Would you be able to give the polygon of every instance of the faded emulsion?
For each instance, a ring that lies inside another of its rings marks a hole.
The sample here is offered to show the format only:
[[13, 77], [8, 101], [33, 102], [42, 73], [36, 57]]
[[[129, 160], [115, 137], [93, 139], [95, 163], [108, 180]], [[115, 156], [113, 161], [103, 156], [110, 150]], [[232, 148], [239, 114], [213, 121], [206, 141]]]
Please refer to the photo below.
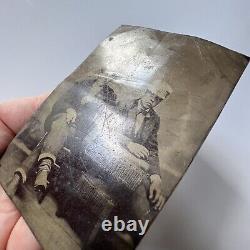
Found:
[[187, 169], [222, 109], [247, 65], [248, 60], [246, 56], [201, 39], [189, 36], [174, 34], [135, 26], [121, 26], [102, 42], [86, 60], [68, 77], [62, 82], [43, 104], [9, 146], [1, 160], [0, 181], [6, 191], [18, 208], [45, 250], [63, 249], [134, 249], [137, 245]]

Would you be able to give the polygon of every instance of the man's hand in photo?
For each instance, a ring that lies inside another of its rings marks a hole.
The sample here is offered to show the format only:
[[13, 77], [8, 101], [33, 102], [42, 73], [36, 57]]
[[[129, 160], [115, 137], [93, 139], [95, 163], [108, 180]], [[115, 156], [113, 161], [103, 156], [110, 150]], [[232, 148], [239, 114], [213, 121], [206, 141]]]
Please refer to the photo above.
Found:
[[130, 153], [131, 153], [137, 157], [137, 158], [146, 159], [148, 158], [149, 154], [149, 152], [147, 148], [140, 144], [132, 142], [129, 142], [127, 145], [127, 147]]
[[149, 198], [154, 205], [154, 209], [157, 210], [161, 210], [165, 202], [165, 199], [163, 195], [162, 196], [161, 178], [159, 175], [155, 174], [150, 176], [150, 183], [151, 181], [149, 193]]
[[75, 122], [77, 117], [77, 113], [76, 113], [75, 109], [71, 108], [68, 108], [66, 111], [66, 120], [68, 124], [73, 123]]

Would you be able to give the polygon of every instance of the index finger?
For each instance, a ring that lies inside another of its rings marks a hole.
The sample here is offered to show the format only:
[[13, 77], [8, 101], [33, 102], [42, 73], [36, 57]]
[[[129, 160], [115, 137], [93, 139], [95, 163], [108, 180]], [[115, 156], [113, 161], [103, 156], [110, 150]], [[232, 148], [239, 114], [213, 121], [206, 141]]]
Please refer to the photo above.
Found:
[[[24, 98], [5, 102], [0, 104], [0, 156], [4, 151], [5, 149], [16, 134], [24, 124], [31, 116], [36, 109], [37, 109], [47, 96], [47, 94], [40, 96], [36, 97]], [[20, 217], [19, 213], [0, 185], [0, 249], [5, 249], [9, 237], [13, 228]]]

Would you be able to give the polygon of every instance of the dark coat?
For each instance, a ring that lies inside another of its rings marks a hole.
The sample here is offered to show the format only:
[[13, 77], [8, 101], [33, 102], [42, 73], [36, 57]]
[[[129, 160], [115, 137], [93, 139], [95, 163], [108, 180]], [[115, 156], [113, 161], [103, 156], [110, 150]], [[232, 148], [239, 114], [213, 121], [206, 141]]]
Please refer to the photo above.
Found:
[[152, 109], [149, 110], [149, 117], [144, 118], [143, 126], [138, 132], [135, 136], [135, 126], [136, 118], [138, 110], [138, 99], [131, 104], [126, 107], [123, 112], [126, 118], [125, 132], [124, 134], [134, 142], [142, 145], [149, 150], [149, 156], [148, 160], [150, 167], [149, 171], [149, 175], [157, 174], [160, 175], [159, 159], [158, 152], [158, 143], [157, 136], [160, 124], [160, 118], [156, 112]]

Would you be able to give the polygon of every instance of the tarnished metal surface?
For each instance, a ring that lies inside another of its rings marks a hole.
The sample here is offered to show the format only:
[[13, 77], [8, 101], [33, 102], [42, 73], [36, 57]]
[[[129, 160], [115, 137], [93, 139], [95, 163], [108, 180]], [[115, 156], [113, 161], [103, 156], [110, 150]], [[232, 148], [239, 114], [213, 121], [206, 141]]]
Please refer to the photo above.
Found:
[[164, 204], [187, 169], [225, 104], [248, 62], [248, 57], [199, 38], [163, 32], [140, 27], [121, 26], [103, 41], [85, 61], [68, 77], [58, 86], [9, 147], [1, 160], [0, 179], [3, 186], [21, 212], [44, 249], [134, 249], [143, 235], [127, 230], [120, 232], [103, 232], [101, 225], [103, 220], [118, 217], [126, 221], [131, 220], [152, 221]]

